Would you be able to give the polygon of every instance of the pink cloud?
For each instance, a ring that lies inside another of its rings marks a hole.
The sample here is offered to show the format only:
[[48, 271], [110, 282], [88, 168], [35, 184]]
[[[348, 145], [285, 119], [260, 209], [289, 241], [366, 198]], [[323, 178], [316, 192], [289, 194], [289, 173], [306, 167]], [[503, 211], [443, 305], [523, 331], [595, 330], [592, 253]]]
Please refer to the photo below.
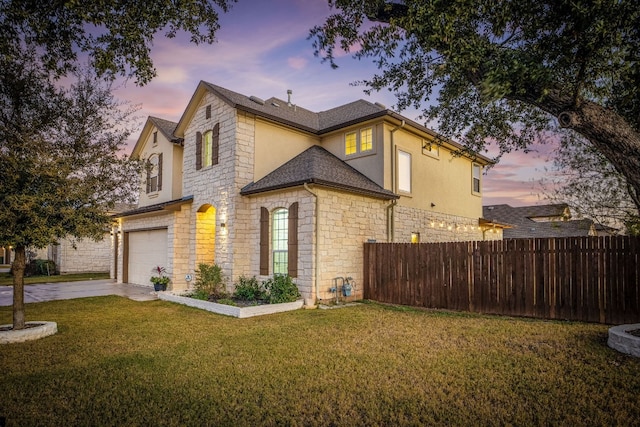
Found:
[[287, 59], [288, 66], [296, 70], [300, 70], [305, 68], [308, 62], [309, 61], [305, 58], [299, 56], [297, 57], [291, 57]]

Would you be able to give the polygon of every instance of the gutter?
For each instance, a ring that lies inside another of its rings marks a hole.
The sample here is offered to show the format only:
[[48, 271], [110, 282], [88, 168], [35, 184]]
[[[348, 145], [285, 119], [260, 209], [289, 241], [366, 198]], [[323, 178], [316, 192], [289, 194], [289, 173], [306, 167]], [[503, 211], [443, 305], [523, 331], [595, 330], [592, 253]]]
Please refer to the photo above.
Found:
[[[395, 148], [394, 133], [405, 126], [406, 122], [402, 120], [400, 125], [390, 130], [390, 143], [391, 153], [390, 157], [391, 161], [391, 178], [392, 186], [391, 191], [396, 194], [396, 157]], [[397, 203], [397, 200], [393, 200], [390, 205], [387, 206], [387, 234], [388, 242], [391, 243], [394, 241], [394, 207]]]

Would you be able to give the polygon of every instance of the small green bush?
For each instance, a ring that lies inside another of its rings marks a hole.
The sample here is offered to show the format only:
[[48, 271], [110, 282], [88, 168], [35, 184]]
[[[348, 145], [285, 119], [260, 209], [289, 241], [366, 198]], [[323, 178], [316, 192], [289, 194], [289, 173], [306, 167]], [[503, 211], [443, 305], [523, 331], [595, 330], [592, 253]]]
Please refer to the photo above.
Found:
[[244, 301], [252, 301], [267, 300], [267, 293], [262, 283], [259, 282], [255, 276], [248, 278], [244, 276], [240, 276], [238, 282], [235, 286], [234, 298]]
[[207, 295], [207, 299], [216, 299], [225, 298], [228, 296], [226, 291], [225, 280], [221, 267], [215, 264], [209, 265], [204, 263], [200, 263], [195, 271], [194, 293], [203, 294]]
[[269, 295], [269, 303], [272, 304], [292, 302], [296, 301], [301, 296], [297, 287], [292, 281], [291, 277], [287, 275], [276, 274], [273, 278], [269, 279], [264, 282], [264, 286]]

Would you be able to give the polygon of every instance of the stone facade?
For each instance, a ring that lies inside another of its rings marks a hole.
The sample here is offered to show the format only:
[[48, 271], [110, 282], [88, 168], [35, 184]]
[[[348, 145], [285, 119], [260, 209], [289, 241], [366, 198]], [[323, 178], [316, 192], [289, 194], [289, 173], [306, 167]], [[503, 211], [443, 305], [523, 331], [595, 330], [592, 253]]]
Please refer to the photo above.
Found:
[[[321, 144], [340, 159], [344, 141], [342, 130], [326, 137], [286, 129], [282, 122], [275, 123], [242, 110], [200, 86], [176, 130], [176, 136], [183, 138], [181, 175], [166, 178], [181, 181], [182, 197], [189, 197], [190, 201], [169, 209], [120, 218], [121, 233], [113, 240], [118, 242], [118, 262], [111, 265], [112, 274], [122, 282], [123, 262], [123, 234], [137, 230], [167, 228], [167, 268], [175, 291], [189, 288], [185, 275], [194, 273], [198, 263], [215, 263], [221, 267], [230, 291], [240, 276], [255, 276], [262, 281], [272, 276], [273, 256], [270, 249], [269, 275], [260, 276], [260, 224], [261, 208], [267, 209], [271, 217], [276, 209], [298, 204], [298, 274], [294, 280], [307, 303], [332, 300], [337, 296], [331, 289], [340, 286], [343, 278], [350, 277], [356, 285], [351, 299], [362, 299], [363, 244], [369, 241], [386, 242], [410, 242], [414, 233], [419, 233], [421, 242], [480, 240], [490, 237], [478, 224], [478, 219], [425, 210], [428, 201], [423, 201], [418, 192], [411, 196], [404, 195], [397, 203], [324, 186], [312, 185], [305, 187], [299, 185], [246, 196], [240, 194], [242, 189], [256, 180], [257, 168], [263, 173], [280, 165], [312, 145]], [[377, 139], [375, 156], [364, 157], [351, 161], [350, 166], [372, 172], [364, 176], [376, 175], [381, 188], [390, 189], [392, 172], [388, 159], [387, 138], [393, 137], [390, 125], [375, 124]], [[212, 129], [219, 123], [219, 152], [217, 164], [196, 169], [196, 135]], [[423, 140], [402, 136], [397, 128], [396, 142], [404, 150], [415, 150], [416, 169], [423, 170], [421, 162], [431, 162], [429, 170], [439, 167], [443, 170], [451, 169], [450, 163], [421, 155]], [[461, 196], [471, 208], [447, 210], [448, 199], [437, 199], [437, 194], [433, 196], [440, 209], [470, 216], [481, 207], [479, 197]], [[465, 173], [470, 173], [471, 161], [456, 159], [455, 166]], [[471, 179], [459, 178], [461, 188], [470, 185]], [[269, 162], [256, 158], [258, 150], [260, 158], [269, 156]], [[389, 200], [395, 196], [387, 189]], [[430, 188], [445, 188], [434, 185]]]
[[63, 239], [59, 245], [50, 247], [51, 257], [55, 262], [60, 274], [65, 274], [87, 272], [106, 272], [110, 270], [111, 260], [111, 238], [108, 234], [100, 241], [95, 241], [87, 239], [74, 241], [70, 239]]
[[430, 211], [423, 210], [401, 206], [394, 207], [394, 224], [395, 222], [394, 242], [399, 243], [411, 242], [412, 233], [419, 233], [420, 237], [420, 242], [425, 243], [466, 241], [483, 240], [483, 232], [478, 223], [478, 218], [469, 218]]

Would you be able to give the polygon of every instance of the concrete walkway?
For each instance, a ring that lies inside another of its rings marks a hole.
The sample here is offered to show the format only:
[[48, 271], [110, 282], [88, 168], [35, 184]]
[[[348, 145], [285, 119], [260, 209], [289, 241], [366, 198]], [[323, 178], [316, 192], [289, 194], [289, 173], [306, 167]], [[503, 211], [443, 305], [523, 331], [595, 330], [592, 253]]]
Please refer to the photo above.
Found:
[[[112, 279], [104, 279], [100, 280], [96, 280], [42, 284], [25, 285], [25, 303], [30, 303], [97, 296], [116, 295], [127, 297], [133, 300], [140, 301], [145, 301], [157, 299], [157, 294], [153, 291], [153, 287], [129, 284], [120, 284], [114, 283]], [[13, 286], [0, 286], [0, 306], [11, 306], [13, 302]]]

